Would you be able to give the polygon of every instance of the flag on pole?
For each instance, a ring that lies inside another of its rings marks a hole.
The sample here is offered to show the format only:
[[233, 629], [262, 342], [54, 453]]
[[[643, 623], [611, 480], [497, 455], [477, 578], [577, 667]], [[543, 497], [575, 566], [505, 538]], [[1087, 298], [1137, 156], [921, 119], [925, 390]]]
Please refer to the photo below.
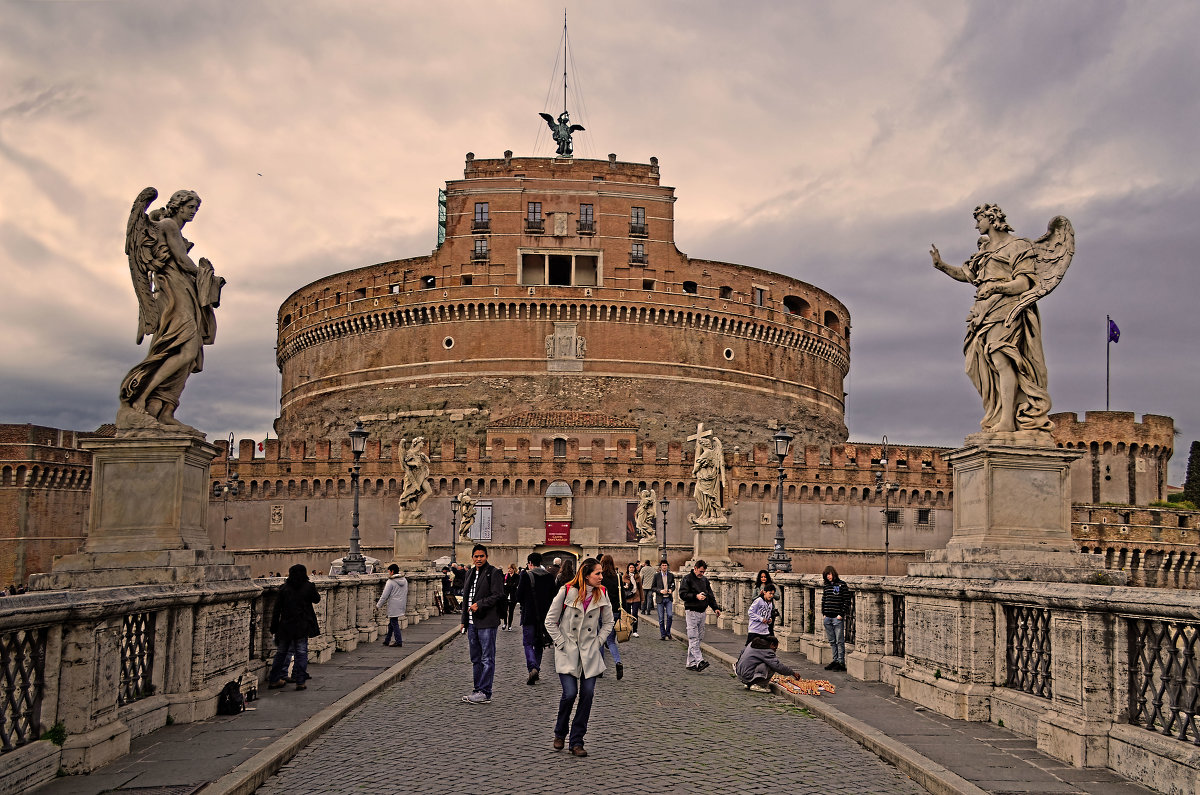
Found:
[[1116, 323], [1110, 318], [1108, 320], [1108, 342], [1118, 343], [1120, 336], [1120, 330]]

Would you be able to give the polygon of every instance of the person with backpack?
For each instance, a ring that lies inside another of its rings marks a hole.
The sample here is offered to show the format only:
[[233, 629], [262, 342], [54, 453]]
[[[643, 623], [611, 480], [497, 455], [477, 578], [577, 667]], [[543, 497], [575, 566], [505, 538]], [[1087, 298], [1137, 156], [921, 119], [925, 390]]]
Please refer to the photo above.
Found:
[[313, 605], [319, 603], [320, 595], [309, 578], [306, 565], [296, 564], [289, 569], [289, 574], [277, 593], [269, 629], [275, 637], [277, 647], [272, 666], [268, 675], [268, 689], [282, 688], [286, 684], [287, 662], [289, 657], [293, 657], [292, 681], [296, 683], [296, 690], [306, 690], [308, 654], [308, 639], [321, 633]]
[[400, 574], [400, 570], [398, 564], [392, 563], [387, 568], [390, 576], [385, 585], [381, 596], [376, 605], [377, 609], [386, 606], [389, 623], [383, 642], [383, 646], [403, 647], [399, 618], [405, 616], [409, 586], [406, 578]]
[[553, 576], [542, 566], [543, 558], [540, 552], [532, 552], [527, 557], [527, 567], [520, 574], [515, 597], [521, 608], [522, 641], [528, 670], [527, 685], [534, 685], [539, 680], [544, 648], [549, 642], [544, 626], [545, 619], [555, 592]]

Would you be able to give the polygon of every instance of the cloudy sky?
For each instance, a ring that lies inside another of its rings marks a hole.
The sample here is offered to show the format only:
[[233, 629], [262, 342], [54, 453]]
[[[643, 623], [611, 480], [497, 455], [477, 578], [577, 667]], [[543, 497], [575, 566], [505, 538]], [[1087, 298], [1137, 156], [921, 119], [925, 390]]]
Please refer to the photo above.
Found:
[[[1200, 4], [1099, 2], [579, 2], [571, 0], [572, 117], [588, 129], [577, 139], [576, 156], [640, 161], [659, 156], [664, 183], [677, 188], [677, 243], [686, 254], [776, 270], [827, 289], [849, 306], [854, 330], [846, 416], [852, 440], [955, 445], [979, 427], [980, 401], [962, 371], [961, 340], [971, 290], [930, 268], [930, 242], [952, 263], [974, 250], [973, 206], [1000, 203], [1021, 236], [1037, 237], [1054, 214], [1067, 215], [1077, 231], [1077, 256], [1061, 287], [1041, 303], [1054, 412], [1098, 410], [1105, 406], [1105, 314], [1119, 322], [1122, 341], [1112, 348], [1111, 408], [1174, 416], [1178, 433], [1170, 481], [1181, 483], [1189, 443], [1200, 436], [1196, 342], [1200, 337], [1198, 94]], [[229, 281], [204, 372], [190, 380], [179, 416], [211, 435], [263, 438], [277, 412], [275, 309], [292, 290], [333, 271], [430, 252], [436, 241], [436, 191], [462, 172], [464, 155], [553, 155], [539, 111], [558, 109], [563, 2], [259, 2], [255, 0], [0, 2], [0, 264], [6, 277], [0, 295], [0, 420], [88, 430], [114, 418], [119, 379], [145, 352], [134, 345], [136, 304], [123, 251], [124, 219], [141, 187], [197, 189], [205, 203], [186, 234]]]

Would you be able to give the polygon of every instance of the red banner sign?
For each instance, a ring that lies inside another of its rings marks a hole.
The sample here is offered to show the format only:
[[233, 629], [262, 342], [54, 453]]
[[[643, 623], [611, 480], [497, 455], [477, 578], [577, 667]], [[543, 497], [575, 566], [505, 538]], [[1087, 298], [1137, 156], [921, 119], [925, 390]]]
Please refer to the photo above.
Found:
[[546, 533], [546, 545], [552, 546], [559, 545], [570, 545], [570, 533], [571, 521], [546, 521], [545, 525]]

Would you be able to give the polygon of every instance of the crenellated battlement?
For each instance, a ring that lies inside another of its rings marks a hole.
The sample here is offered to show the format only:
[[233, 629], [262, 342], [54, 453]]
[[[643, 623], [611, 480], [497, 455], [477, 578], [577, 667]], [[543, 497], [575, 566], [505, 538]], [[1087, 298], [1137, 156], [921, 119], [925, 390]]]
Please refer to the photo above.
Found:
[[1065, 412], [1051, 415], [1050, 419], [1054, 422], [1053, 438], [1060, 447], [1088, 447], [1095, 445], [1121, 452], [1127, 447], [1149, 448], [1150, 453], [1164, 452], [1169, 458], [1174, 446], [1174, 420], [1164, 415], [1144, 414], [1141, 422], [1137, 422], [1135, 413], [1119, 411], [1087, 411], [1083, 421], [1079, 420], [1076, 412]]

